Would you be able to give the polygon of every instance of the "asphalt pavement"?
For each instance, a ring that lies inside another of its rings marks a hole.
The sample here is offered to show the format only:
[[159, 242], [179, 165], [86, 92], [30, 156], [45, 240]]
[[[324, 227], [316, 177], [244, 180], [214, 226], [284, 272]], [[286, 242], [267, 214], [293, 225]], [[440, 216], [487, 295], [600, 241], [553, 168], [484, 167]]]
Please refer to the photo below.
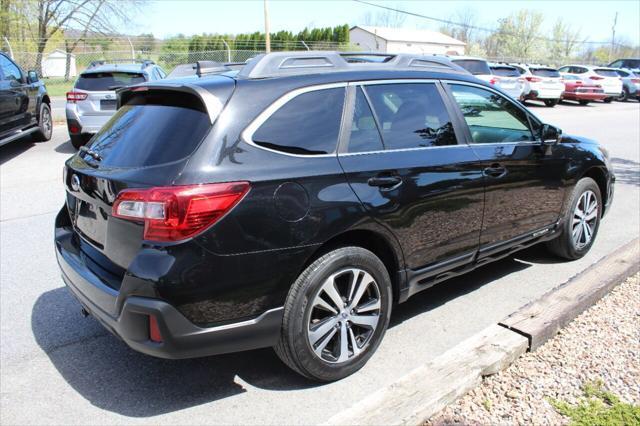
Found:
[[63, 202], [62, 167], [64, 160], [74, 152], [61, 125], [54, 129], [54, 139], [45, 143], [15, 142], [0, 148], [0, 424], [104, 424], [129, 423], [178, 424], [224, 423], [317, 424], [453, 346], [563, 282], [640, 234], [640, 103], [595, 104], [585, 107], [559, 105], [554, 108], [532, 107], [533, 111], [546, 121], [560, 126], [567, 133], [584, 135], [601, 141], [610, 151], [618, 179], [613, 207], [602, 223], [598, 237], [590, 253], [579, 261], [563, 262], [550, 256], [538, 246], [420, 293], [393, 311], [391, 326], [377, 353], [361, 371], [338, 383], [314, 384], [289, 371], [269, 349], [191, 360], [170, 361], [157, 359], [136, 353], [106, 331], [92, 318], [82, 318], [79, 305], [69, 294], [62, 283], [53, 250], [53, 219]]

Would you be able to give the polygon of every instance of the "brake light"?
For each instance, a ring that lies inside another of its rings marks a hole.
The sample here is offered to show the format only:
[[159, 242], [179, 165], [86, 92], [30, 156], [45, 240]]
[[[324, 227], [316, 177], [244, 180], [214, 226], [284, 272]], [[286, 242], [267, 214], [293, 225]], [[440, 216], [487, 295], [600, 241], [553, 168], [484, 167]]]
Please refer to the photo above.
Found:
[[603, 80], [604, 78], [605, 77], [595, 76], [590, 76], [589, 78], [592, 80]]
[[631, 82], [636, 84], [640, 84], [640, 79], [636, 78], [633, 78], [632, 80], [631, 78]]
[[75, 103], [77, 101], [81, 101], [86, 99], [88, 95], [86, 94], [88, 93], [79, 92], [75, 92], [71, 91], [66, 93], [66, 97], [67, 101], [71, 103]]
[[530, 82], [541, 82], [542, 80], [541, 78], [532, 76], [525, 76], [526, 80]]
[[157, 343], [162, 343], [163, 341], [161, 333], [159, 327], [157, 319], [154, 315], [149, 315], [149, 339], [154, 342]]
[[495, 84], [500, 81], [500, 79], [496, 77], [494, 77], [488, 82], [491, 84]]
[[120, 192], [117, 197], [112, 209], [113, 216], [123, 219], [144, 222], [144, 239], [161, 242], [170, 242], [182, 240], [195, 236], [211, 226], [238, 204], [250, 189], [250, 182], [231, 182], [223, 183], [167, 187], [160, 187], [145, 189], [130, 189]]

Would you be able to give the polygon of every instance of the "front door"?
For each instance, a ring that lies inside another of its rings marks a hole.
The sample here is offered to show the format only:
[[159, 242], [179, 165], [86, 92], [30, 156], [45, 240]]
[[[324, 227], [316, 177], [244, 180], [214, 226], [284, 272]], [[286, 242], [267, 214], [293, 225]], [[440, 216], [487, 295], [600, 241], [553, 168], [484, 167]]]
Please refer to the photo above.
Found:
[[496, 91], [479, 86], [449, 83], [448, 88], [467, 124], [472, 147], [478, 156], [486, 178], [486, 204], [481, 239], [481, 253], [498, 249], [502, 245], [516, 244], [519, 240], [542, 234], [559, 219], [564, 195], [563, 177], [567, 164], [563, 146], [546, 147], [538, 140], [537, 121], [516, 103]]
[[410, 270], [430, 270], [430, 266], [471, 262], [478, 248], [483, 209], [483, 177], [474, 152], [461, 138], [452, 123], [450, 111], [443, 100], [441, 86], [435, 82], [379, 83], [371, 82], [361, 86], [351, 85], [351, 128], [340, 147], [339, 160], [354, 191], [373, 218], [395, 233], [402, 246], [406, 264]]
[[28, 98], [28, 94], [24, 83], [24, 79], [20, 70], [14, 63], [3, 55], [0, 55], [0, 65], [3, 77], [2, 84], [2, 125], [1, 132], [21, 128], [27, 125], [27, 110], [29, 102]]

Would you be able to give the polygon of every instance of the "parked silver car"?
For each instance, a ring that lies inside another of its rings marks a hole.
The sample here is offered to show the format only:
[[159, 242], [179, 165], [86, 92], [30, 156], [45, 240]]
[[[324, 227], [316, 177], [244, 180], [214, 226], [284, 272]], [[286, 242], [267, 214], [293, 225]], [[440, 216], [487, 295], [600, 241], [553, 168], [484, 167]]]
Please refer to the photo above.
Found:
[[91, 63], [87, 69], [80, 74], [71, 91], [67, 93], [66, 114], [68, 131], [72, 144], [76, 149], [87, 143], [92, 136], [99, 131], [115, 112], [117, 103], [116, 90], [123, 87], [150, 81], [163, 79], [167, 76], [163, 69], [150, 60], [136, 61], [129, 59], [125, 60], [95, 61]]
[[623, 90], [621, 96], [616, 100], [623, 102], [625, 102], [630, 99], [636, 99], [640, 102], [640, 71], [633, 71], [629, 69], [616, 69], [616, 71], [620, 77], [622, 81], [623, 85]]

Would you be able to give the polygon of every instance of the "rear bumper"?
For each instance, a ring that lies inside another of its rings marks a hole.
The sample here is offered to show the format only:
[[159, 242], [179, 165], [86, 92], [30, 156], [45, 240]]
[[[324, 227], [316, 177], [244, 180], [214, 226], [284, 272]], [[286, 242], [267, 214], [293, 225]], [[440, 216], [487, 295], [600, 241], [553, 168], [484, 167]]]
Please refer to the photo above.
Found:
[[[200, 357], [267, 347], [275, 345], [279, 337], [283, 313], [282, 307], [269, 310], [252, 319], [210, 327], [200, 327], [190, 321], [172, 305], [163, 300], [146, 297], [124, 295], [102, 283], [89, 269], [85, 267], [80, 255], [68, 249], [72, 233], [56, 229], [55, 244], [57, 260], [62, 272], [62, 278], [71, 292], [84, 308], [107, 329], [135, 350], [155, 357], [174, 359]], [[162, 343], [151, 341], [149, 337], [149, 315], [156, 318], [162, 337]]]
[[79, 113], [73, 104], [67, 103], [65, 110], [68, 123], [76, 123], [80, 130], [77, 134], [95, 134], [107, 123], [115, 111], [111, 114], [89, 115], [84, 115]]
[[542, 90], [532, 89], [525, 97], [526, 99], [537, 100], [535, 99], [543, 100], [556, 99], [560, 99], [562, 94], [562, 90]]
[[593, 101], [605, 99], [610, 96], [605, 93], [587, 93], [569, 92], [565, 92], [561, 95], [563, 99], [572, 100], [588, 100]]

